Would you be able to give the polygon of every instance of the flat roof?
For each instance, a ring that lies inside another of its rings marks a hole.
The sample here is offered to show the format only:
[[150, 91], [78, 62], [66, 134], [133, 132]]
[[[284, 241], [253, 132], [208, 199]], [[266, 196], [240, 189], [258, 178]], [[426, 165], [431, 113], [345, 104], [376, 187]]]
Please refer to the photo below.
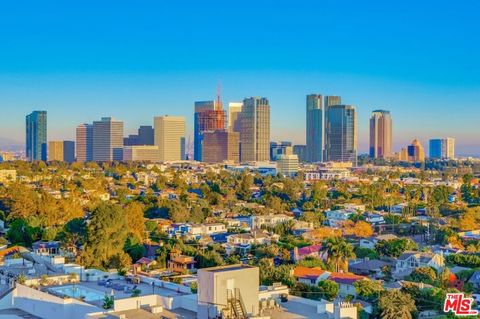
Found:
[[258, 268], [253, 266], [241, 264], [234, 264], [236, 265], [231, 265], [221, 266], [209, 268], [199, 269], [203, 271], [216, 272], [222, 272], [239, 270], [243, 269], [247, 269]]

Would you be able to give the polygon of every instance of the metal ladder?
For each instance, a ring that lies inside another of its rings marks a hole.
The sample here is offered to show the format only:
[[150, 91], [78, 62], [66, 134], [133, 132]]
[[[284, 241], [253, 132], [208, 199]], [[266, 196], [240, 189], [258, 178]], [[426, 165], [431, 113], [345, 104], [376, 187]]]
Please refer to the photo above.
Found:
[[230, 289], [227, 290], [227, 294], [228, 304], [232, 310], [233, 315], [232, 319], [247, 319], [248, 317], [241, 297], [240, 290], [236, 287], [233, 291]]

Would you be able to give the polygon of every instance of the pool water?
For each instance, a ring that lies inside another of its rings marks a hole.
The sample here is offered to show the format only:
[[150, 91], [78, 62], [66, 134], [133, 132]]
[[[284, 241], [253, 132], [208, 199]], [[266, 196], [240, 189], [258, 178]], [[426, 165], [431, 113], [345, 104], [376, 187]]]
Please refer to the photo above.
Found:
[[92, 301], [103, 300], [105, 295], [104, 293], [85, 287], [74, 285], [65, 286], [50, 288], [51, 291], [68, 296], [72, 298], [80, 299], [82, 297], [86, 302]]

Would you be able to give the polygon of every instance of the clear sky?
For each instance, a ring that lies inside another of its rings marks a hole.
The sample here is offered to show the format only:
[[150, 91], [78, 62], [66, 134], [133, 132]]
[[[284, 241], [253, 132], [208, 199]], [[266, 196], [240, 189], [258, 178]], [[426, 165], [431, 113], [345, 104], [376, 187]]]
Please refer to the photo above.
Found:
[[0, 1], [0, 137], [24, 141], [24, 115], [36, 109], [48, 110], [49, 139], [73, 139], [75, 125], [109, 115], [125, 121], [127, 134], [133, 133], [140, 124], [152, 124], [153, 115], [185, 115], [191, 133], [194, 100], [215, 99], [217, 82], [221, 82], [223, 102], [238, 101], [247, 96], [267, 96], [271, 101], [272, 140], [290, 140], [296, 143], [305, 143], [305, 95], [311, 93], [341, 95], [344, 103], [356, 105], [358, 111], [360, 152], [367, 151], [368, 121], [371, 110], [380, 108], [391, 110], [394, 121], [394, 145], [396, 150], [417, 136], [426, 145], [429, 138], [451, 136], [457, 138], [457, 152], [465, 154], [480, 154], [480, 0], [395, 1], [284, 0], [229, 0], [81, 1]]

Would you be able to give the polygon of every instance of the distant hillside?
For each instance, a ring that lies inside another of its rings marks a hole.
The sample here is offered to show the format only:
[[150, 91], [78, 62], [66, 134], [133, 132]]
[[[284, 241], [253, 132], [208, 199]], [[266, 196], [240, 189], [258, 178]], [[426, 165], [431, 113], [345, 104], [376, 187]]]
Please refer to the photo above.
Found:
[[1, 137], [0, 138], [0, 150], [7, 151], [14, 151], [16, 152], [24, 150], [24, 145], [23, 143], [9, 138]]

